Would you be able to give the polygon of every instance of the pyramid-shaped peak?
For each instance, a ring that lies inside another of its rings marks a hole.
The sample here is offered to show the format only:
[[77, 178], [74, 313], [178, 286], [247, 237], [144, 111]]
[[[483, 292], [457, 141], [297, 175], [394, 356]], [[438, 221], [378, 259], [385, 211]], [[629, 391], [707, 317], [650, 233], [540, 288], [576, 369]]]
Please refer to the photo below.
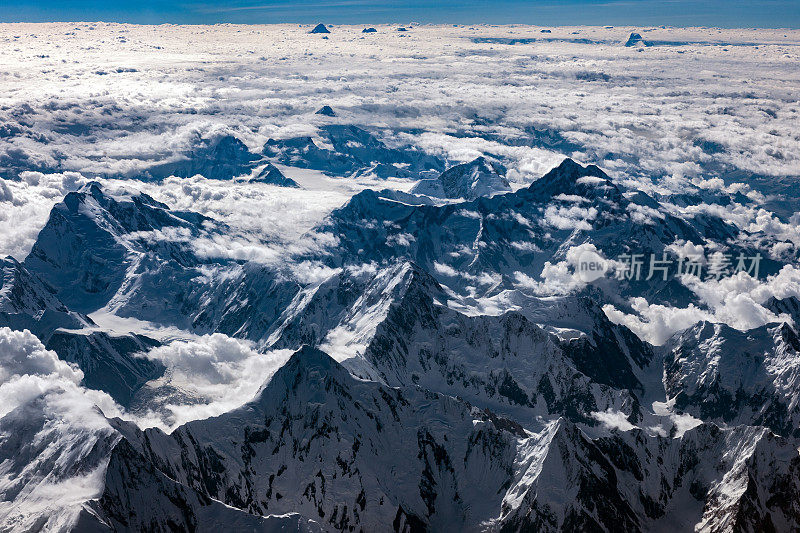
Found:
[[337, 116], [333, 109], [328, 105], [325, 105], [315, 112], [315, 114], [320, 115], [328, 116], [331, 117], [335, 117]]
[[329, 369], [338, 364], [327, 354], [319, 349], [309, 345], [304, 345], [291, 356], [285, 367], [297, 366], [301, 366], [307, 369], [314, 368], [325, 369]]
[[324, 24], [320, 23], [312, 29], [309, 33], [314, 34], [327, 34], [331, 32], [328, 29]]
[[349, 377], [349, 372], [326, 353], [309, 345], [303, 345], [300, 349], [293, 353], [288, 360], [262, 387], [257, 396], [255, 403], [269, 403], [289, 391], [305, 390], [309, 391], [318, 390], [325, 379], [329, 377], [345, 380]]
[[300, 188], [300, 186], [293, 180], [285, 176], [274, 164], [270, 162], [254, 177], [249, 181], [253, 182], [266, 183], [283, 187]]
[[97, 181], [90, 181], [85, 184], [79, 188], [77, 192], [94, 196], [104, 196], [102, 185]]

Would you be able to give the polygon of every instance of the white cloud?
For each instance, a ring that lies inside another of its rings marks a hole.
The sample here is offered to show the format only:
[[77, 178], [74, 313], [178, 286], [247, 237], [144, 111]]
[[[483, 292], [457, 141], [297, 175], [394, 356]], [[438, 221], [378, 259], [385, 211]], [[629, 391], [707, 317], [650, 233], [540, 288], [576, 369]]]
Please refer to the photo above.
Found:
[[610, 408], [603, 412], [592, 412], [591, 415], [594, 419], [598, 420], [602, 425], [609, 429], [616, 429], [622, 431], [628, 431], [637, 427], [629, 422], [626, 415], [622, 412]]
[[[167, 367], [167, 384], [180, 390], [194, 400], [185, 403], [181, 395], [169, 397], [158, 413], [150, 413], [138, 423], [144, 425], [164, 425], [172, 427], [194, 419], [218, 415], [239, 406], [253, 398], [261, 387], [277, 369], [285, 363], [291, 355], [289, 349], [264, 353], [257, 351], [252, 343], [217, 333], [186, 340], [177, 340], [167, 345], [156, 347], [147, 353], [147, 357], [160, 361]], [[165, 414], [168, 416], [162, 421], [156, 421]]]
[[563, 230], [592, 230], [591, 222], [598, 216], [598, 210], [594, 207], [583, 208], [576, 205], [566, 207], [550, 205], [545, 208], [543, 222], [553, 227]]
[[[564, 255], [564, 260], [555, 263], [545, 262], [540, 276], [543, 281], [538, 281], [522, 272], [514, 272], [514, 282], [517, 287], [531, 291], [537, 295], [564, 295], [583, 288], [588, 284], [575, 275], [576, 269], [583, 254], [588, 253], [595, 254], [603, 259], [602, 254], [593, 243], [586, 242], [579, 245], [570, 247]], [[614, 265], [615, 261], [608, 261], [608, 265]]]
[[704, 309], [691, 304], [685, 308], [677, 308], [666, 305], [648, 303], [643, 297], [632, 298], [630, 303], [636, 315], [626, 314], [609, 304], [604, 306], [604, 311], [612, 321], [626, 326], [643, 339], [657, 345], [663, 344], [672, 334], [687, 328], [702, 320], [725, 323], [739, 330], [748, 330], [768, 323], [782, 321], [791, 322], [791, 318], [784, 315], [779, 316], [762, 306], [772, 297], [780, 299], [794, 296], [800, 298], [800, 270], [791, 265], [786, 265], [776, 274], [761, 281], [743, 272], [717, 280], [711, 279], [701, 281], [693, 276], [683, 276], [682, 282], [694, 292], [704, 305]]

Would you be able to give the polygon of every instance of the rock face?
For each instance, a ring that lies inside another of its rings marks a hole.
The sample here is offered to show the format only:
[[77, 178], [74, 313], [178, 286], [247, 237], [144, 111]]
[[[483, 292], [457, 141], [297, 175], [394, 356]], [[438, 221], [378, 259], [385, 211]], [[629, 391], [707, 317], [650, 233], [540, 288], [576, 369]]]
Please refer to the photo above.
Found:
[[140, 335], [130, 335], [112, 336], [103, 332], [83, 332], [55, 331], [46, 344], [46, 348], [55, 351], [62, 360], [76, 364], [84, 373], [83, 383], [86, 387], [107, 392], [116, 401], [124, 406], [128, 405], [134, 393], [148, 381], [159, 377], [165, 372], [162, 364], [145, 358], [144, 353], [161, 343]]
[[362, 31], [362, 33], [377, 33], [377, 31], [376, 29], [372, 27], [367, 27], [369, 28], [364, 28]]
[[57, 328], [80, 328], [92, 322], [84, 315], [70, 311], [56, 296], [56, 290], [11, 257], [0, 260], [3, 275], [0, 279], [0, 326], [4, 326], [17, 330], [27, 329], [45, 342]]

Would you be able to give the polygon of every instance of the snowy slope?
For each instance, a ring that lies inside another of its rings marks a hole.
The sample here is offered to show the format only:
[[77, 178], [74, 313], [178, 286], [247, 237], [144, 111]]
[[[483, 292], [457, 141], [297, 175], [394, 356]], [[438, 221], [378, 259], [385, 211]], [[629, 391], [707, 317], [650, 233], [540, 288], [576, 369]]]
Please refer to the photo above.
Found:
[[699, 418], [727, 424], [743, 424], [767, 427], [778, 434], [796, 437], [800, 435], [800, 410], [798, 392], [800, 373], [800, 340], [794, 328], [785, 323], [771, 324], [743, 332], [722, 324], [700, 322], [691, 328], [675, 335], [665, 346], [665, 381], [667, 394], [678, 408]]
[[[182, 267], [197, 262], [185, 243], [185, 237], [198, 235], [204, 217], [194, 214], [173, 213], [164, 205], [143, 194], [117, 198], [105, 194], [97, 183], [90, 183], [78, 192], [70, 193], [52, 209], [47, 225], [41, 231], [33, 248], [23, 264], [56, 289], [58, 297], [70, 308], [82, 312], [91, 312], [107, 304], [126, 282], [129, 269], [134, 270], [157, 254], [172, 260], [164, 268]], [[147, 237], [157, 236], [157, 232], [163, 232], [168, 237], [153, 241]], [[184, 236], [184, 243], [174, 238]]]

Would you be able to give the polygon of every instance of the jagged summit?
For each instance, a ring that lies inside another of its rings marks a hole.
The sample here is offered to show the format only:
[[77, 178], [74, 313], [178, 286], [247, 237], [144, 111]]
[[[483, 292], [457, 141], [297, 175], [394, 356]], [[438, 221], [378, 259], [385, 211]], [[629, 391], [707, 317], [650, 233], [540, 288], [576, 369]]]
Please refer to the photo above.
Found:
[[663, 347], [665, 362], [664, 381], [668, 397], [674, 400], [676, 407], [701, 419], [720, 423], [764, 426], [783, 436], [800, 436], [800, 393], [794, 384], [800, 375], [800, 340], [794, 328], [787, 323], [769, 324], [746, 331], [737, 330], [725, 324], [701, 321], [691, 327], [674, 335]]
[[314, 34], [329, 34], [330, 32], [326, 26], [324, 24], [320, 23], [312, 29], [309, 33]]
[[320, 115], [322, 115], [330, 117], [336, 117], [336, 114], [332, 108], [328, 105], [325, 105], [315, 112], [315, 114]]
[[461, 198], [469, 200], [484, 196], [511, 191], [510, 185], [505, 177], [506, 171], [505, 167], [495, 161], [491, 161], [482, 156], [468, 163], [457, 165], [445, 171], [436, 179], [422, 180], [410, 191], [415, 194], [422, 194], [435, 197], [456, 199]]
[[362, 33], [377, 33], [377, 32], [376, 28], [372, 27], [367, 27], [369, 28], [364, 28], [362, 31]]
[[358, 268], [346, 268], [317, 285], [308, 287], [294, 305], [282, 315], [277, 328], [273, 331], [267, 344], [273, 348], [296, 349], [305, 344], [316, 346], [332, 343], [340, 347], [362, 345], [369, 341], [375, 329], [384, 319], [390, 307], [405, 299], [410, 294], [425, 294], [430, 299], [442, 302], [446, 301], [445, 291], [430, 274], [412, 262], [402, 260], [388, 265], [374, 273]]

